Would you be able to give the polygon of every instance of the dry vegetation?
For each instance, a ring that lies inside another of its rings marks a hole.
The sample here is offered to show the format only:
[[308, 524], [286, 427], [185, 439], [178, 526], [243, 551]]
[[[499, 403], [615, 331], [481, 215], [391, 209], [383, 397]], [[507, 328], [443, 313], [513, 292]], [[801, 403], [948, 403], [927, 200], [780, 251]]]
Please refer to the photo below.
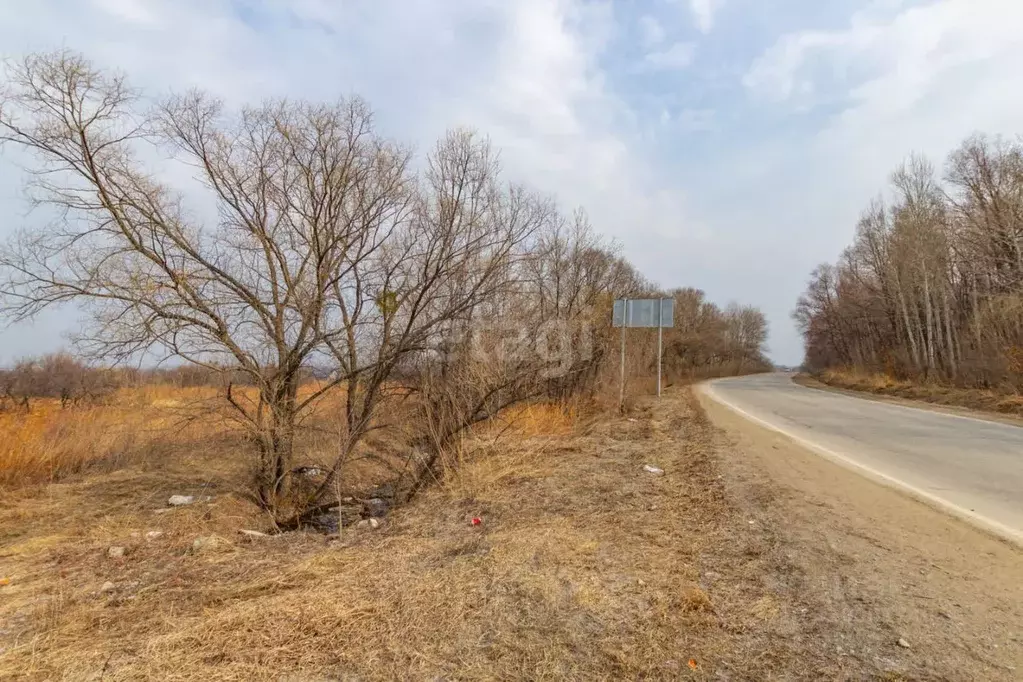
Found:
[[[584, 211], [565, 215], [549, 196], [506, 181], [488, 140], [471, 130], [451, 131], [424, 160], [375, 130], [369, 105], [356, 98], [326, 104], [284, 100], [231, 111], [214, 96], [194, 92], [154, 102], [77, 54], [59, 50], [7, 65], [0, 103], [0, 142], [29, 154], [32, 199], [56, 217], [21, 231], [0, 247], [0, 314], [17, 322], [72, 301], [89, 313], [74, 339], [78, 353], [28, 359], [0, 371], [0, 676], [35, 679], [474, 678], [620, 678], [766, 669], [752, 625], [770, 617], [773, 607], [756, 580], [710, 591], [697, 559], [715, 547], [723, 563], [742, 559], [721, 545], [730, 517], [712, 468], [707, 428], [687, 395], [653, 410], [647, 401], [657, 363], [655, 333], [628, 329], [627, 419], [617, 417], [617, 331], [609, 325], [615, 298], [674, 296], [677, 328], [664, 333], [664, 365], [668, 383], [765, 369], [766, 319], [756, 308], [710, 304], [698, 289], [663, 290], [649, 282], [592, 228]], [[186, 191], [170, 181], [183, 171], [198, 181]], [[173, 495], [195, 496], [192, 504], [168, 509]], [[646, 462], [668, 470], [663, 478], [641, 471]]]
[[[118, 470], [6, 496], [1, 509], [3, 586], [0, 677], [12, 679], [139, 679], [378, 679], [454, 677], [464, 679], [614, 679], [693, 676], [696, 680], [725, 670], [749, 680], [795, 664], [768, 625], [779, 608], [760, 577], [742, 573], [760, 550], [729, 546], [730, 524], [736, 523], [715, 469], [711, 430], [684, 389], [658, 406], [643, 400], [632, 417], [600, 420], [557, 405], [529, 405], [465, 439], [447, 464], [451, 473], [407, 507], [391, 515], [380, 530], [346, 530], [338, 540], [306, 532], [246, 540], [237, 530], [266, 527], [266, 515], [230, 493], [244, 465], [200, 435], [176, 456], [146, 460]], [[183, 492], [209, 494], [211, 502], [162, 512], [167, 495]], [[643, 472], [644, 463], [664, 468], [663, 478]], [[127, 548], [123, 559], [106, 555], [111, 545]], [[200, 549], [192, 545], [198, 537], [218, 538]]]
[[906, 380], [898, 380], [882, 373], [869, 374], [853, 370], [830, 369], [815, 373], [814, 377], [825, 384], [838, 388], [925, 402], [939, 405], [961, 407], [995, 413], [1023, 417], [1023, 396], [983, 389], [963, 388], [935, 383], [922, 383]]

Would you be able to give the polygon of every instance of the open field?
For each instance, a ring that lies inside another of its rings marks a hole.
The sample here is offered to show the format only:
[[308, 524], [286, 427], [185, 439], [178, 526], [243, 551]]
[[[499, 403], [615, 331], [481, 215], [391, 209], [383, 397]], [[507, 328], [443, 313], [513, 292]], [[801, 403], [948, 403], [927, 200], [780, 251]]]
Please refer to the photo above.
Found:
[[811, 377], [799, 376], [796, 381], [816, 380], [831, 387], [883, 396], [894, 397], [951, 407], [958, 407], [1016, 417], [1023, 417], [1023, 395], [982, 389], [967, 389], [934, 384], [921, 384], [908, 381], [901, 381], [884, 374], [866, 374], [854, 371], [836, 370], [826, 370]]
[[[644, 673], [670, 675], [723, 667], [755, 665], [760, 649], [736, 656], [736, 645], [763, 647], [741, 636], [774, 608], [755, 585], [720, 588], [712, 600], [700, 557], [718, 542], [728, 515], [713, 473], [705, 424], [683, 445], [678, 433], [696, 414], [645, 411], [632, 420], [588, 421], [553, 406], [520, 409], [497, 442], [485, 433], [466, 443], [460, 468], [408, 508], [394, 513], [379, 531], [346, 531], [339, 540], [305, 532], [245, 541], [237, 530], [265, 527], [254, 508], [228, 492], [239, 465], [209, 447], [181, 457], [132, 464], [116, 472], [96, 474], [6, 497], [2, 507], [4, 592], [1, 677], [76, 679], [103, 672], [104, 679], [277, 679], [286, 673], [291, 679], [429, 677], [629, 677]], [[210, 494], [213, 501], [163, 513], [164, 500], [172, 493]], [[641, 470], [649, 462], [670, 472], [661, 478]], [[219, 539], [204, 549], [192, 547], [198, 537]], [[108, 557], [111, 545], [127, 548], [123, 558]], [[470, 526], [473, 515], [483, 518], [482, 526]], [[692, 410], [685, 398], [672, 404]]]
[[[917, 570], [878, 553], [868, 565], [838, 549], [852, 529], [814, 528], [813, 510], [745, 454], [753, 445], [717, 430], [687, 387], [679, 387], [660, 401], [639, 398], [627, 416], [608, 418], [598, 411], [541, 404], [519, 407], [497, 424], [465, 439], [443, 481], [385, 518], [380, 529], [345, 529], [339, 538], [304, 532], [249, 538], [238, 530], [269, 528], [254, 506], [234, 493], [246, 469], [231, 447], [231, 436], [174, 430], [172, 448], [66, 476], [63, 481], [8, 489], [0, 508], [0, 679], [208, 679], [213, 680], [444, 679], [1013, 679], [993, 663], [957, 671], [947, 665], [965, 656], [960, 648], [938, 659], [920, 630], [910, 630], [914, 649], [899, 648], [895, 640], [933, 604], [909, 598], [884, 578]], [[167, 510], [171, 494], [210, 496], [210, 501]], [[818, 543], [820, 534], [834, 531], [831, 545]], [[1003, 637], [1000, 641], [1002, 658], [1014, 651]], [[663, 469], [663, 476], [643, 471], [647, 464]], [[124, 548], [123, 556], [110, 556], [110, 547]]]

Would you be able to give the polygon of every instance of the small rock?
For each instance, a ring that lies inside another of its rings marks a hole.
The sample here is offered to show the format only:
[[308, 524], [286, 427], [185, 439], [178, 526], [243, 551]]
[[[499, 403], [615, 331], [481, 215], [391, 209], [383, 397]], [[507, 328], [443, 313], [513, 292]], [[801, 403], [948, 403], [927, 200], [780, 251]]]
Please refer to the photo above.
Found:
[[380, 527], [381, 523], [377, 518], [370, 518], [369, 521], [369, 525], [371, 529], [376, 529]]
[[650, 511], [656, 511], [658, 508], [656, 504], [651, 504], [648, 509]]
[[117, 589], [115, 583], [108, 581], [101, 586], [100, 591], [102, 593], [109, 593], [113, 592]]
[[361, 519], [363, 520], [358, 521], [356, 525], [356, 529], [366, 529], [370, 527], [370, 521], [366, 519]]
[[310, 478], [321, 476], [324, 473], [322, 469], [314, 466], [302, 466], [292, 470], [294, 474]]
[[910, 648], [910, 644], [909, 643], [906, 639], [902, 638], [900, 638], [897, 642], [898, 646], [904, 648]]
[[165, 533], [162, 531], [154, 530], [146, 533], [145, 537], [147, 541], [152, 541], [160, 537]]
[[197, 538], [193, 541], [192, 548], [192, 552], [201, 552], [219, 548], [228, 544], [225, 540], [217, 536], [202, 536]]
[[108, 548], [107, 554], [109, 558], [119, 559], [124, 557], [126, 552], [125, 547], [119, 546], [112, 546]]
[[259, 531], [251, 530], [240, 529], [239, 532], [242, 535], [251, 538], [263, 538], [268, 537], [268, 535]]
[[195, 496], [187, 495], [189, 496], [181, 495], [173, 495], [168, 500], [168, 505], [172, 507], [185, 506], [193, 504], [195, 501]]
[[659, 476], [664, 474], [664, 470], [650, 465], [644, 465], [643, 469], [647, 472]]

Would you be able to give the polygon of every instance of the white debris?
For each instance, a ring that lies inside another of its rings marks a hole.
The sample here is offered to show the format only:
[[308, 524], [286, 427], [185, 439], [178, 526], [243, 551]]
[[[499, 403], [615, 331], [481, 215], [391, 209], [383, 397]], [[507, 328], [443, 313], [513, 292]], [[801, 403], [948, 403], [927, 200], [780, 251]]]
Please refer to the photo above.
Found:
[[242, 535], [251, 538], [263, 538], [268, 537], [267, 534], [258, 531], [252, 530], [240, 529], [239, 532]]
[[656, 475], [663, 475], [665, 470], [649, 465], [644, 465], [643, 469], [647, 472]]

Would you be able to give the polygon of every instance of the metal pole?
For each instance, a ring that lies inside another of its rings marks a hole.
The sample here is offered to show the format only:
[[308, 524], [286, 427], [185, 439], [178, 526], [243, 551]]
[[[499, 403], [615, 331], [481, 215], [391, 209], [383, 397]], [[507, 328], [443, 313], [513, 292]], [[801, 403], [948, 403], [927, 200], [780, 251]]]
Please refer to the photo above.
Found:
[[658, 348], [657, 352], [658, 356], [657, 361], [658, 372], [657, 383], [657, 394], [659, 398], [662, 393], [662, 350], [663, 328], [662, 324], [663, 318], [663, 299], [659, 299], [658, 316]]
[[621, 335], [621, 351], [620, 374], [620, 394], [619, 409], [621, 413], [624, 409], [625, 385], [625, 342], [626, 336], [625, 331], [628, 323], [629, 299], [625, 299]]

